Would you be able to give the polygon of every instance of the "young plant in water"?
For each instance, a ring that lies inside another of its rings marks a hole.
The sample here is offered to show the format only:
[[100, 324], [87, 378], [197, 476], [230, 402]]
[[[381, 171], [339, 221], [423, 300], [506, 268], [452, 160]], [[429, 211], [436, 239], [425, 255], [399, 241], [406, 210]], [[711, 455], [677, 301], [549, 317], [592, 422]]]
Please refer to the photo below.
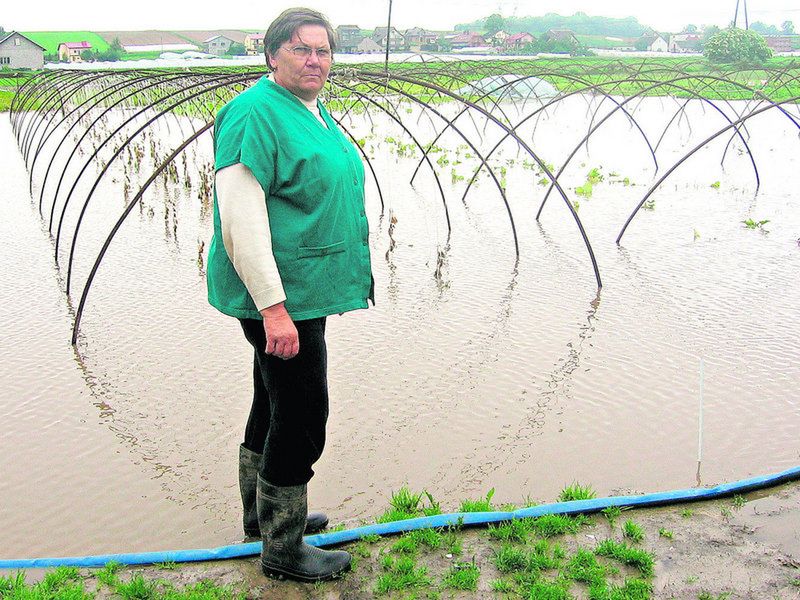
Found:
[[751, 218], [747, 218], [746, 220], [741, 221], [744, 226], [749, 229], [755, 230], [757, 229], [765, 233], [769, 232], [763, 226], [771, 221], [769, 220], [761, 220], [757, 221]]

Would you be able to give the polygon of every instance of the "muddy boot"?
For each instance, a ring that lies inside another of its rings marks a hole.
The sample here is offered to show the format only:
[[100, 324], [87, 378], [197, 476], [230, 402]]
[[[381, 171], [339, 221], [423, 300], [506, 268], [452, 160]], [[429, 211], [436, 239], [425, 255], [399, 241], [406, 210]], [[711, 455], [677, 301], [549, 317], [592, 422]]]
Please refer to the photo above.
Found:
[[280, 487], [271, 485], [258, 476], [257, 507], [262, 540], [261, 565], [265, 575], [277, 577], [286, 577], [306, 582], [313, 582], [331, 579], [349, 570], [351, 561], [349, 553], [342, 551], [326, 551], [306, 544], [303, 539], [307, 513], [307, 500], [306, 485]]
[[[256, 494], [257, 476], [262, 456], [245, 448], [244, 445], [240, 445], [239, 458], [239, 483], [243, 509], [243, 527], [246, 538], [260, 538], [260, 535], [256, 505]], [[305, 533], [314, 533], [325, 529], [328, 524], [328, 517], [322, 512], [313, 512], [308, 514]]]

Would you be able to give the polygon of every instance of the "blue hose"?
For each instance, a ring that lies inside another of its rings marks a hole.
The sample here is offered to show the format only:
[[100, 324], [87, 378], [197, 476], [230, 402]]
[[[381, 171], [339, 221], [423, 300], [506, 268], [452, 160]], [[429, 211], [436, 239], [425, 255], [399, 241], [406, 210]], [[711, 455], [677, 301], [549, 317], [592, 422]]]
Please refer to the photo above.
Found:
[[[525, 518], [533, 518], [551, 514], [569, 515], [596, 512], [611, 506], [628, 507], [632, 508], [664, 505], [712, 499], [774, 486], [800, 478], [800, 466], [778, 473], [719, 485], [711, 488], [696, 488], [634, 496], [618, 496], [595, 499], [553, 503], [509, 511], [470, 513], [453, 513], [364, 526], [348, 530], [306, 536], [305, 540], [308, 544], [319, 547], [331, 546], [358, 540], [367, 535], [388, 535], [428, 528], [438, 528], [456, 525], [473, 526]], [[63, 566], [86, 567], [101, 567], [112, 561], [124, 565], [139, 565], [170, 562], [196, 562], [248, 557], [258, 555], [261, 549], [261, 542], [245, 543], [209, 549], [185, 550], [103, 555], [78, 557], [0, 560], [0, 569], [49, 568]]]

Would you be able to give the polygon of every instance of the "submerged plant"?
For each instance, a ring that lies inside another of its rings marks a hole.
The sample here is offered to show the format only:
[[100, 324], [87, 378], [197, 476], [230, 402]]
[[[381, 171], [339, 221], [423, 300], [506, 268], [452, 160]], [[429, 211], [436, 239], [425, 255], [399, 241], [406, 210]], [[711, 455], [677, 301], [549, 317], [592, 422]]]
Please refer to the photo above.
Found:
[[763, 227], [771, 220], [759, 220], [757, 221], [751, 218], [748, 218], [740, 222], [748, 229], [755, 230], [759, 230], [765, 233], [769, 232]]

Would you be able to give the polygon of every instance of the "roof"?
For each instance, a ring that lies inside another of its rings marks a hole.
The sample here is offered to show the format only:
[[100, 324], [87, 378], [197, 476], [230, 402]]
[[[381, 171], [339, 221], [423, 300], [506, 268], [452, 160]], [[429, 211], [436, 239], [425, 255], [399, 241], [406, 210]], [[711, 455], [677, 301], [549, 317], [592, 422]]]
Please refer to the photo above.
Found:
[[532, 34], [525, 32], [521, 33], [506, 36], [506, 41], [509, 42], [519, 41], [526, 38], [535, 38]]
[[70, 49], [88, 49], [92, 48], [92, 44], [87, 41], [82, 41], [80, 42], [62, 42], [59, 46], [63, 45]]
[[7, 32], [4, 34], [0, 34], [0, 46], [9, 39], [16, 34], [45, 51], [47, 49], [35, 42], [26, 36], [20, 33], [15, 31]]
[[233, 43], [237, 43], [236, 40], [230, 38], [230, 37], [223, 35], [215, 35], [205, 40], [204, 39], [203, 43], [208, 43], [214, 40], [222, 38], [227, 40]]
[[252, 34], [248, 34], [247, 38], [251, 40], [263, 39], [266, 35], [263, 33], [254, 33]]

